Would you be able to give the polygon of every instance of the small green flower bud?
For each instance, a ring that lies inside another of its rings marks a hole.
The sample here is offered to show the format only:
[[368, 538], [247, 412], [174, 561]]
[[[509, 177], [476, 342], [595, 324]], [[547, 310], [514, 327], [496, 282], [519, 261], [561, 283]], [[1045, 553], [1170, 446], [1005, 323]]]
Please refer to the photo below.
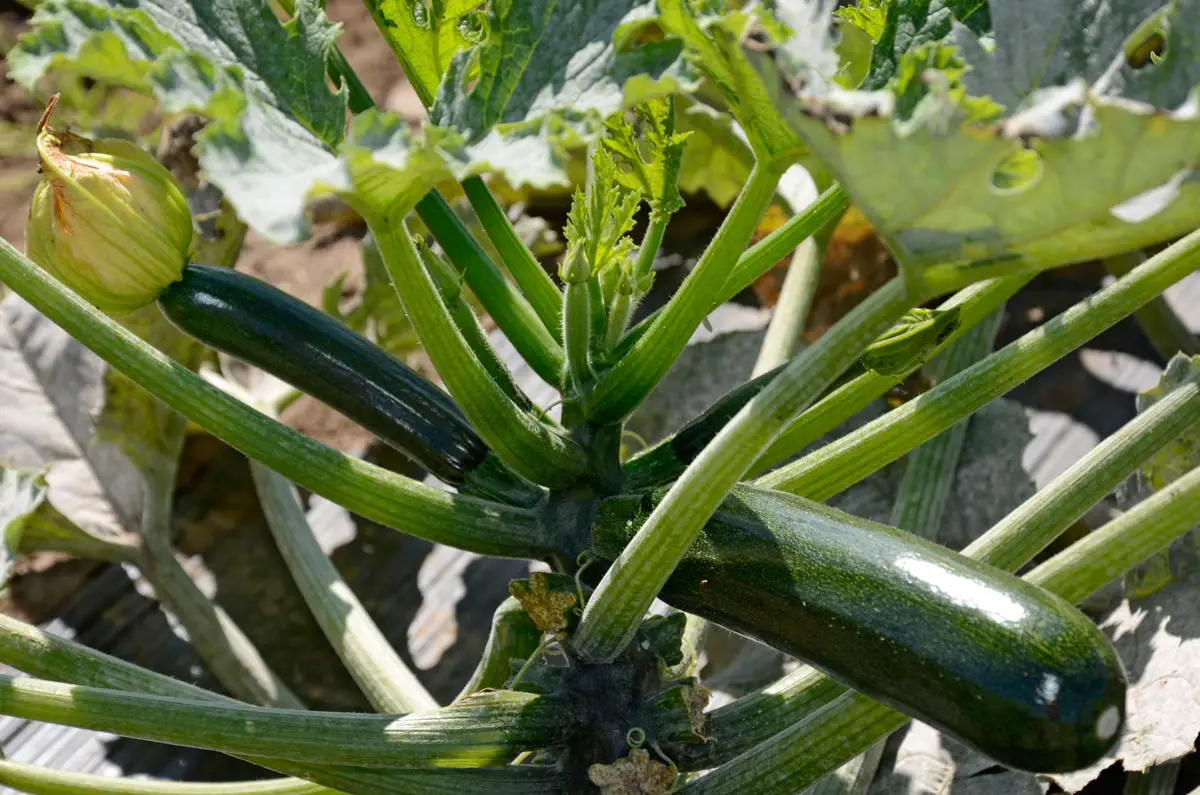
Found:
[[187, 260], [192, 234], [192, 220], [184, 195], [172, 175], [150, 155], [129, 142], [118, 140], [88, 140], [70, 133], [50, 130], [44, 117], [37, 139], [42, 178], [35, 191], [27, 227], [27, 256], [99, 308], [111, 314], [125, 314], [154, 301], [164, 287], [178, 279]]
[[569, 248], [563, 261], [559, 268], [560, 279], [566, 284], [581, 284], [587, 282], [591, 277], [591, 271], [586, 254], [582, 246], [574, 246]]

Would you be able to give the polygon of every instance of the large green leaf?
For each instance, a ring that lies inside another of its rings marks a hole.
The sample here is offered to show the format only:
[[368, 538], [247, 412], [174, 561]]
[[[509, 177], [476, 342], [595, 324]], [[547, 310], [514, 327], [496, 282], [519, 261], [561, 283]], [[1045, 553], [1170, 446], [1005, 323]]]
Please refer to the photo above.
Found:
[[[888, 2], [871, 1], [864, 4], [859, 13], [846, 16], [870, 27], [880, 23], [868, 73], [861, 88], [870, 90], [884, 87], [898, 74], [901, 61], [906, 54], [928, 44], [939, 42], [949, 35], [955, 20], [965, 24], [967, 30], [977, 33], [985, 33], [991, 24], [987, 0], [895, 0]], [[1025, 20], [1040, 18], [1040, 14], [1036, 13]]]
[[478, 45], [453, 57], [430, 113], [435, 123], [458, 131], [474, 142], [498, 125], [523, 124], [552, 114], [575, 120], [594, 115], [602, 118], [643, 99], [671, 92], [689, 82], [682, 58], [682, 44], [677, 41], [638, 41], [637, 31], [651, 16], [649, 2], [634, 0], [493, 0], [488, 11], [487, 36]]
[[345, 91], [330, 91], [325, 75], [326, 60], [338, 31], [314, 0], [300, 1], [294, 19], [281, 24], [266, 3], [214, 0], [46, 0], [33, 19], [33, 31], [22, 38], [9, 57], [16, 77], [31, 86], [49, 69], [72, 69], [99, 80], [154, 92], [169, 112], [197, 111], [214, 121], [198, 138], [199, 159], [210, 180], [221, 188], [248, 223], [272, 239], [291, 242], [304, 236], [303, 201], [314, 183], [337, 165], [331, 150], [343, 139], [346, 108]]
[[[786, 122], [769, 94], [769, 84], [759, 75], [754, 63], [777, 80], [774, 71], [774, 61], [764, 56], [755, 58], [741, 45], [740, 38], [747, 32], [749, 21], [741, 15], [699, 16], [688, 0], [658, 0], [658, 23], [664, 31], [683, 42], [690, 58], [719, 89], [726, 105], [742, 127], [758, 159], [785, 165], [798, 161], [805, 154], [805, 147], [799, 136]], [[821, 57], [809, 55], [809, 59], [819, 61]], [[824, 47], [824, 39], [816, 39], [820, 46]], [[799, 4], [807, 7], [812, 4], [806, 2]]]
[[399, 61], [422, 102], [427, 106], [431, 105], [442, 77], [456, 53], [476, 42], [486, 31], [477, 0], [364, 0], [382, 34]]
[[[1195, 0], [1101, 0], [1085, 3], [1068, 0], [1014, 0], [996, 4], [992, 11], [994, 47], [984, 45], [968, 30], [957, 28], [954, 37], [965, 62], [972, 68], [963, 79], [973, 94], [989, 96], [1012, 110], [1038, 88], [1062, 85], [1077, 78], [1089, 82], [1096, 93], [1117, 94], [1162, 108], [1177, 108], [1200, 81], [1200, 60], [1195, 56], [1200, 38], [1200, 3]], [[1153, 45], [1156, 36], [1163, 51], [1152, 59], [1126, 57], [1144, 45]]]
[[[1126, 97], [1091, 91], [1083, 78], [1037, 92], [1018, 115], [986, 126], [963, 121], [971, 112], [960, 90], [938, 89], [923, 97], [909, 118], [899, 119], [896, 94], [890, 90], [809, 92], [789, 102], [785, 81], [764, 69], [793, 128], [866, 213], [904, 267], [909, 284], [920, 294], [945, 292], [972, 281], [1021, 270], [1046, 268], [1161, 242], [1200, 226], [1200, 185], [1191, 172], [1200, 156], [1200, 123], [1195, 114], [1133, 101]], [[1200, 25], [1200, 14], [1185, 16], [1182, 7], [1172, 7], [1171, 36], [1184, 42]], [[1152, 68], [1160, 80], [1170, 79], [1175, 70], [1166, 59]], [[1117, 40], [1110, 62], [1122, 57], [1124, 36]], [[998, 38], [994, 57], [1005, 60], [1004, 40]]]

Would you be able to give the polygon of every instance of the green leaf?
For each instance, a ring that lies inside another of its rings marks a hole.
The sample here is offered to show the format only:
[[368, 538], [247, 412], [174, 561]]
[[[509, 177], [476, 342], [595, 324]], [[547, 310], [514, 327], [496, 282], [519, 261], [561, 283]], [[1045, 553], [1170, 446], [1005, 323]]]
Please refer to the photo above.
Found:
[[[989, 97], [1013, 110], [1040, 88], [1062, 85], [1076, 78], [1088, 81], [1096, 93], [1136, 99], [1161, 108], [1177, 108], [1200, 81], [1200, 61], [1194, 57], [1200, 36], [1200, 3], [1195, 0], [1107, 0], [1082, 4], [1073, 0], [1018, 0], [996, 4], [992, 12], [995, 47], [984, 46], [973, 32], [958, 27], [953, 37], [971, 71], [963, 78], [972, 94]], [[1163, 55], [1147, 61], [1128, 57], [1157, 35], [1162, 37]]]
[[486, 33], [485, 21], [478, 9], [481, 4], [476, 0], [364, 0], [382, 34], [403, 68], [418, 96], [426, 107], [432, 105], [440, 82], [456, 53], [474, 43]]
[[679, 189], [686, 194], [706, 193], [719, 207], [725, 208], [732, 204], [745, 183], [754, 164], [754, 155], [748, 144], [735, 133], [733, 118], [699, 102], [689, 102], [678, 110], [678, 126], [690, 134], [687, 145], [684, 150], [679, 179]]
[[656, 215], [666, 217], [682, 208], [685, 204], [678, 191], [678, 181], [686, 142], [690, 133], [676, 133], [674, 103], [668, 98], [659, 98], [639, 106], [637, 110], [638, 131], [623, 116], [614, 116], [606, 125], [606, 134], [600, 143], [607, 149], [619, 166], [615, 174], [617, 180], [629, 190], [640, 190]]
[[305, 235], [304, 203], [313, 186], [339, 170], [332, 149], [342, 142], [346, 109], [345, 90], [330, 91], [324, 65], [340, 28], [328, 21], [316, 0], [300, 0], [294, 18], [282, 24], [265, 2], [248, 4], [234, 0], [151, 0], [114, 0], [46, 0], [35, 14], [33, 31], [22, 38], [9, 57], [15, 71], [28, 86], [36, 82], [48, 68], [72, 68], [100, 81], [113, 81], [141, 90], [153, 90], [168, 113], [196, 111], [213, 122], [197, 137], [199, 160], [209, 180], [221, 189], [247, 222], [272, 240], [294, 243]]
[[[903, 56], [911, 50], [944, 40], [951, 32], [954, 20], [964, 23], [967, 29], [981, 35], [990, 28], [989, 7], [986, 0], [894, 0], [888, 3], [872, 2], [867, 9], [855, 17], [856, 22], [879, 32], [872, 36], [876, 42], [868, 74], [861, 87], [866, 90], [883, 88], [898, 74]], [[1035, 12], [1024, 17], [1027, 28], [1031, 19], [1038, 19], [1040, 15]], [[881, 27], [877, 28], [881, 13], [883, 17]]]
[[[740, 43], [740, 23], [746, 22], [741, 15], [698, 17], [688, 0], [659, 0], [657, 22], [668, 34], [679, 39], [686, 45], [689, 57], [720, 90], [727, 107], [742, 127], [758, 159], [783, 164], [794, 162], [804, 155], [806, 149], [800, 138], [782, 117], [766, 82], [760, 76], [754, 65], [774, 73], [774, 61], [762, 53], [756, 53], [755, 65]], [[817, 61], [822, 59], [810, 55], [806, 60]]]
[[556, 113], [574, 122], [590, 114], [604, 118], [625, 107], [672, 92], [690, 82], [681, 57], [682, 47], [678, 41], [638, 41], [635, 32], [648, 16], [650, 3], [636, 0], [493, 0], [488, 10], [486, 38], [477, 45], [456, 55], [450, 63], [430, 113], [435, 124], [459, 131], [474, 143], [497, 125], [518, 124]]
[[593, 170], [592, 177], [586, 191], [576, 191], [565, 229], [565, 235], [568, 245], [564, 263], [576, 263], [581, 253], [587, 265], [586, 272], [573, 274], [572, 283], [582, 282], [624, 262], [632, 251], [634, 244], [627, 234], [631, 231], [640, 200], [639, 193], [626, 189], [619, 180], [617, 167], [605, 148], [597, 150], [592, 160]]
[[785, 107], [790, 122], [868, 217], [903, 266], [908, 283], [918, 294], [946, 292], [973, 281], [1025, 270], [1041, 269], [1147, 246], [1185, 233], [1200, 224], [1200, 184], [1190, 176], [1196, 157], [1200, 119], [1087, 92], [1082, 82], [1041, 93], [1035, 105], [1016, 117], [985, 126], [967, 123], [962, 117], [970, 111], [951, 93], [931, 92], [907, 121], [895, 118], [896, 97], [890, 92], [833, 92], [824, 96], [808, 96]]
[[[25, 85], [32, 85], [51, 66], [58, 68], [74, 62], [96, 79], [112, 79], [109, 75], [147, 74], [152, 61], [172, 48], [197, 54], [216, 67], [237, 66], [248, 88], [286, 115], [291, 115], [323, 142], [334, 147], [342, 138], [346, 108], [345, 90], [330, 92], [325, 78], [326, 60], [340, 29], [328, 21], [315, 0], [298, 2], [295, 18], [281, 24], [268, 4], [221, 0], [137, 0], [131, 5], [130, 0], [47, 0], [41, 4], [33, 21], [35, 31], [22, 37], [11, 58]], [[104, 52], [104, 58], [80, 58], [98, 50]], [[130, 82], [130, 86], [145, 88], [146, 82]]]

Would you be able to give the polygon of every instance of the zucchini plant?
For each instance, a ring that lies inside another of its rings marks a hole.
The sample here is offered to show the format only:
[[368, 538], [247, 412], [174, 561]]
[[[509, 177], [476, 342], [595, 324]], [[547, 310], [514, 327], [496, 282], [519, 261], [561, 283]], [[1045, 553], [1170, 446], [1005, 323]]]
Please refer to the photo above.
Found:
[[[1133, 3], [1118, 23], [1092, 10], [1062, 15], [1062, 28], [1034, 42], [1052, 68], [1026, 75], [1028, 19], [984, 4], [862, 2], [833, 16], [823, 2], [445, 2], [365, 0], [430, 115], [421, 131], [378, 109], [334, 43], [337, 32], [316, 0], [282, 1], [285, 22], [263, 0], [46, 0], [9, 62], [31, 84], [48, 69], [75, 69], [155, 95], [166, 114], [197, 113], [209, 123], [196, 140], [200, 168], [246, 223], [277, 242], [306, 235], [305, 201], [332, 194], [365, 220], [403, 308], [445, 391], [329, 316], [246, 274], [200, 259], [183, 190], [149, 153], [59, 129], [50, 104], [37, 136], [42, 177], [33, 200], [26, 255], [0, 242], [0, 280], [163, 405], [248, 455], [272, 530], [309, 605], [379, 715], [325, 713], [239, 701], [146, 671], [8, 619], [0, 620], [0, 660], [36, 678], [0, 677], [2, 713], [229, 753], [285, 778], [180, 790], [170, 783], [106, 782], [3, 762], [0, 779], [30, 791], [447, 793], [481, 786], [497, 792], [800, 792], [916, 717], [1014, 770], [1061, 774], [1098, 763], [1119, 739], [1126, 712], [1126, 672], [1108, 639], [1074, 604], [1183, 535], [1200, 505], [1200, 475], [1195, 470], [1022, 578], [1018, 573], [1113, 488], [1200, 419], [1194, 375], [959, 554], [928, 541], [956, 455], [930, 454], [906, 481], [890, 528], [820, 504], [910, 451], [931, 451], [972, 413], [1151, 302], [1200, 266], [1196, 114], [1195, 3]], [[512, 584], [477, 670], [454, 703], [438, 705], [387, 645], [314, 542], [288, 481], [398, 531], [485, 555], [540, 560], [552, 569]], [[776, 335], [757, 375], [658, 445], [622, 460], [623, 425], [671, 367], [707, 315], [800, 245], [789, 279], [814, 279], [822, 234], [852, 202], [873, 224], [901, 271], [806, 348], [797, 344], [808, 302], [793, 299], [776, 308]], [[281, 424], [227, 377], [198, 375], [121, 324], [121, 314], [153, 304], [184, 335], [274, 375], [357, 421], [443, 483], [441, 489], [342, 454]], [[725, 146], [747, 166], [739, 194], [688, 276], [662, 307], [639, 318], [669, 221], [684, 205], [689, 148]], [[1157, 252], [1085, 301], [990, 355], [998, 310], [1040, 270], [1146, 249]], [[776, 684], [709, 712], [692, 645], [704, 621], [756, 638], [809, 664]], [[483, 177], [494, 173], [514, 185], [564, 183], [571, 160], [587, 177], [574, 193], [557, 281], [526, 248]], [[833, 443], [795, 456], [937, 356], [947, 364], [934, 388]], [[502, 362], [464, 297], [468, 290], [562, 405], [555, 415], [533, 404]], [[821, 193], [762, 241], [747, 244], [783, 181], [806, 169]], [[457, 181], [497, 256], [468, 230], [441, 191]]]

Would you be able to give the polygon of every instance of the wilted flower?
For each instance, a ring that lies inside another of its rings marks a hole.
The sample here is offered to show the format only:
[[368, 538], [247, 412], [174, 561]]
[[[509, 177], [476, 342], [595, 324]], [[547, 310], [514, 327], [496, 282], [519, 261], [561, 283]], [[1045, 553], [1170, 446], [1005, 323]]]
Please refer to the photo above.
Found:
[[115, 314], [127, 313], [154, 301], [165, 286], [178, 279], [186, 263], [192, 236], [191, 216], [178, 182], [155, 158], [128, 141], [107, 139], [94, 141], [51, 129], [45, 124], [54, 106], [49, 107], [38, 132], [37, 143], [42, 177], [34, 194], [27, 231], [27, 253], [29, 257], [102, 310]]

